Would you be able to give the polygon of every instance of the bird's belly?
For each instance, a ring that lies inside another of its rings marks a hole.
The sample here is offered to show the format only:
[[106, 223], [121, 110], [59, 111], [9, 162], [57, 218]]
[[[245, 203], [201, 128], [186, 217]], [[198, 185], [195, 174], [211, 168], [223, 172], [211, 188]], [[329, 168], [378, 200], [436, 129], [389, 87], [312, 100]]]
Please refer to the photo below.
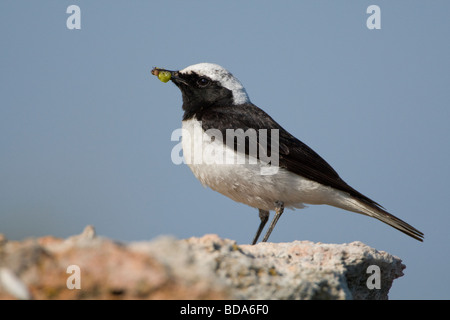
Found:
[[217, 138], [213, 142], [208, 136], [204, 136], [199, 122], [195, 120], [183, 121], [183, 154], [186, 162], [198, 180], [204, 185], [234, 200], [256, 208], [267, 210], [275, 210], [275, 201], [282, 201], [286, 207], [294, 208], [302, 208], [304, 203], [311, 204], [331, 204], [330, 199], [336, 198], [338, 191], [315, 182], [293, 173], [283, 168], [274, 167], [270, 175], [262, 171], [263, 164], [258, 160], [241, 153], [236, 153]]

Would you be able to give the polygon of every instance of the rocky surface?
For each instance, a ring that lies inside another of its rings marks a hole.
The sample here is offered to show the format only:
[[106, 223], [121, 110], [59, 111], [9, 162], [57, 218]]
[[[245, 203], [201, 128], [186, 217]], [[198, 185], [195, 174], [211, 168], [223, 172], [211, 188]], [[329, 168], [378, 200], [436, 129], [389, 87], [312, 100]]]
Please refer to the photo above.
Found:
[[[82, 234], [65, 239], [45, 237], [20, 241], [9, 241], [0, 235], [0, 299], [387, 299], [393, 280], [403, 275], [404, 266], [399, 258], [357, 242], [346, 244], [328, 244], [297, 241], [290, 243], [260, 243], [256, 245], [237, 245], [235, 241], [220, 238], [216, 235], [206, 235], [200, 238], [192, 238], [181, 240], [169, 237], [162, 237], [146, 242], [119, 243], [96, 235], [93, 227], [88, 226]], [[374, 278], [377, 274], [370, 271], [369, 265], [379, 267], [379, 282]]]

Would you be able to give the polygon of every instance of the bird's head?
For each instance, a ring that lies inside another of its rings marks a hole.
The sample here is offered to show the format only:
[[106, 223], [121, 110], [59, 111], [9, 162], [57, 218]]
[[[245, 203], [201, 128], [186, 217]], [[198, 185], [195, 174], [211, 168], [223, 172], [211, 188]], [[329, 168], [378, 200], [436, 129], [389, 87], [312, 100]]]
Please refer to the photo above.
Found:
[[244, 104], [250, 102], [249, 98], [245, 89], [236, 77], [224, 68], [216, 64], [208, 63], [199, 63], [178, 71], [174, 71], [158, 68], [152, 69], [152, 74], [158, 76], [161, 81], [166, 82], [170, 80], [181, 90], [183, 101], [183, 110], [189, 114], [194, 114], [212, 106], [230, 106]]

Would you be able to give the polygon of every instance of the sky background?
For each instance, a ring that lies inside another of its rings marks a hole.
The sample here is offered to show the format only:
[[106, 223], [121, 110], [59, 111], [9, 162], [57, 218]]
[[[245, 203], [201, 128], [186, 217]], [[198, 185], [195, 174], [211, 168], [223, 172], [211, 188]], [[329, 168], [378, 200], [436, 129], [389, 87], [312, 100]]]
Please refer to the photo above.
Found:
[[[216, 62], [231, 71], [245, 86], [252, 102], [266, 111], [288, 131], [310, 146], [332, 165], [346, 182], [425, 234], [425, 242], [421, 243], [374, 219], [328, 206], [311, 206], [303, 210], [285, 211], [270, 238], [274, 243], [301, 240], [329, 243], [362, 242], [400, 257], [407, 267], [402, 278], [395, 280], [390, 292], [390, 299], [449, 299], [450, 241], [449, 187], [450, 171], [450, 40], [449, 1], [224, 1], [23, 1], [1, 0], [0, 10], [0, 233], [13, 240], [50, 235], [65, 237], [80, 233], [87, 224], [94, 225], [99, 235], [122, 241], [150, 240], [163, 234], [183, 238], [214, 233], [246, 245], [251, 241], [259, 222], [257, 210], [235, 202], [201, 185], [186, 165], [174, 165], [171, 160], [171, 150], [178, 142], [170, 140], [173, 131], [181, 126], [181, 93], [172, 83], [163, 84], [149, 73], [154, 66], [175, 70], [200, 62]], [[366, 25], [368, 6], [374, 4], [381, 8], [381, 30], [369, 30]], [[68, 30], [66, 7], [77, 4], [81, 10], [81, 30]]]

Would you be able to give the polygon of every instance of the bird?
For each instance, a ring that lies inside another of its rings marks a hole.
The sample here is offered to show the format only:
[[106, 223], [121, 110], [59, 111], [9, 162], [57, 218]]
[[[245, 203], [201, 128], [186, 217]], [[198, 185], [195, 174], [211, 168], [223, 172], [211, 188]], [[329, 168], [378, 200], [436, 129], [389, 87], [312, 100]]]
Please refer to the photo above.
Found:
[[183, 116], [182, 121], [182, 140], [183, 156], [194, 175], [204, 185], [236, 201], [258, 209], [260, 222], [251, 244], [256, 244], [270, 216], [270, 210], [275, 213], [262, 241], [266, 243], [285, 209], [303, 208], [307, 205], [328, 205], [377, 219], [419, 241], [423, 241], [424, 234], [409, 224], [393, 215], [379, 204], [347, 184], [329, 164], [316, 152], [291, 134], [263, 110], [252, 103], [246, 90], [239, 80], [230, 72], [222, 66], [212, 63], [198, 63], [176, 71], [153, 67], [152, 74], [158, 76], [162, 82], [172, 81], [181, 91]]

